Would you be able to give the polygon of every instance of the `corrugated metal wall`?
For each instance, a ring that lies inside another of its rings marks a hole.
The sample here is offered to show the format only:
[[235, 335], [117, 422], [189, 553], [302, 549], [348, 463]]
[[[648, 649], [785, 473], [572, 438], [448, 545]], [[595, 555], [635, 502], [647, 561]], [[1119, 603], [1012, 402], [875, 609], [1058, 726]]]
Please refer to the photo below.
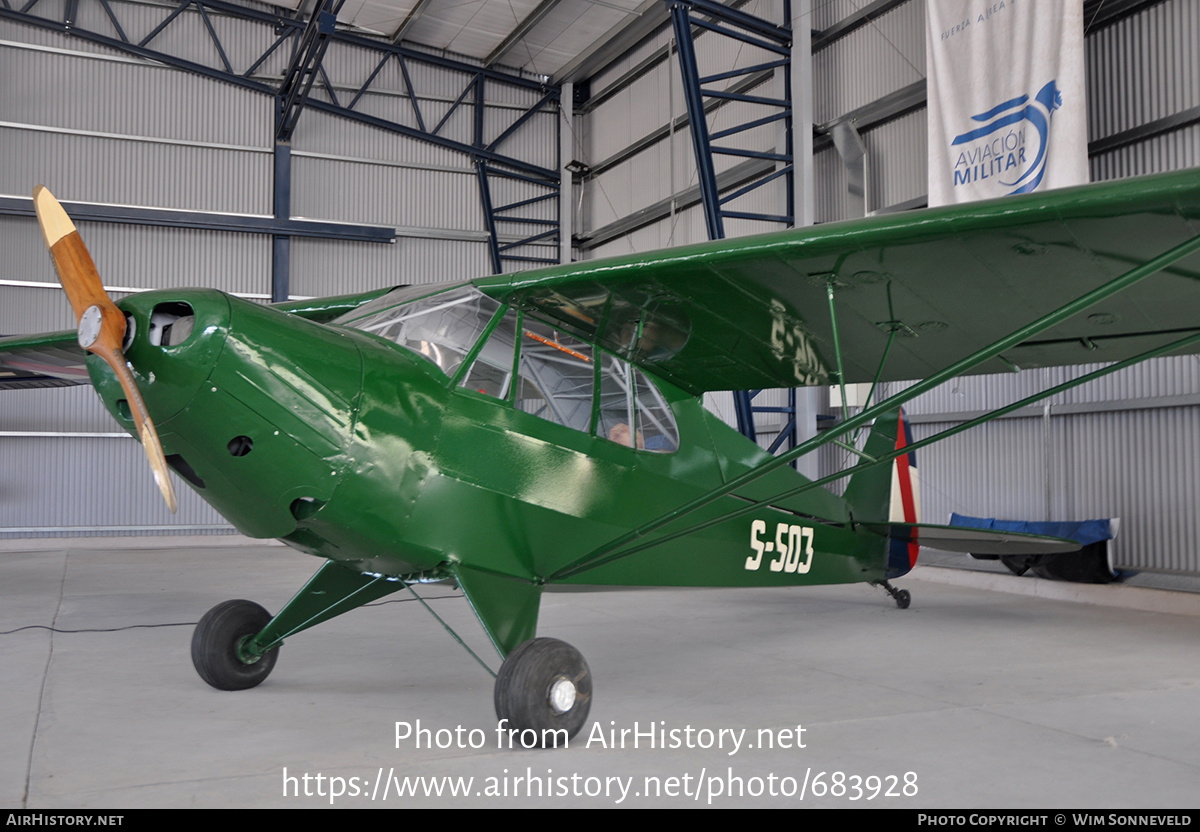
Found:
[[[42, 182], [61, 199], [168, 209], [271, 215], [273, 211], [274, 99], [256, 92], [136, 59], [82, 40], [0, 19], [0, 196], [27, 196]], [[474, 277], [491, 271], [476, 170], [463, 154], [310, 109], [302, 115], [292, 141], [292, 217], [393, 226], [398, 238], [392, 246], [303, 237], [291, 240], [291, 295], [312, 296]], [[119, 433], [90, 388], [12, 391], [0, 403], [0, 536], [118, 533], [172, 529], [187, 533], [227, 530], [229, 525], [192, 492], [181, 487], [179, 514], [166, 514], [138, 444]], [[79, 222], [105, 284], [135, 288], [205, 286], [261, 297], [271, 292], [272, 239], [269, 235]], [[66, 329], [74, 325], [33, 218], [0, 217], [0, 334]], [[409, 72], [426, 124], [437, 124], [473, 77], [410, 60]], [[557, 167], [557, 113], [539, 113], [499, 147], [502, 152], [548, 168]], [[360, 110], [414, 126], [417, 119], [397, 62], [390, 61], [358, 104]], [[211, 19], [234, 66], [246, 66], [275, 40], [271, 28], [213, 14]], [[186, 12], [151, 43], [164, 52], [204, 61], [211, 59], [213, 43], [193, 10]], [[493, 139], [539, 99], [541, 92], [487, 84], [484, 135]], [[327, 53], [333, 82], [369, 77], [381, 55], [364, 49], [340, 47]], [[165, 18], [169, 8], [114, 2], [126, 32], [135, 43]], [[470, 144], [474, 128], [469, 98], [438, 134]], [[83, 1], [77, 9], [81, 28], [112, 31], [101, 4]], [[278, 79], [287, 51], [279, 50], [260, 70]], [[493, 179], [494, 202], [513, 201], [516, 188]], [[538, 217], [554, 210], [552, 204], [524, 212]]]

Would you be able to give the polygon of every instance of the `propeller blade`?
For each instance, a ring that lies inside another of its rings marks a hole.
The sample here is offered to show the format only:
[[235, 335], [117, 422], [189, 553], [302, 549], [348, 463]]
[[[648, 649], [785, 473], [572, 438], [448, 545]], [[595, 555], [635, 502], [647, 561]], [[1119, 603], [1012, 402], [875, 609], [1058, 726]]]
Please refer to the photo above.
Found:
[[40, 227], [60, 281], [76, 315], [80, 346], [102, 358], [116, 374], [124, 392], [156, 482], [171, 512], [177, 512], [177, 500], [168, 472], [161, 444], [122, 350], [126, 327], [125, 316], [106, 294], [92, 259], [74, 225], [54, 196], [42, 185], [34, 190], [34, 203]]

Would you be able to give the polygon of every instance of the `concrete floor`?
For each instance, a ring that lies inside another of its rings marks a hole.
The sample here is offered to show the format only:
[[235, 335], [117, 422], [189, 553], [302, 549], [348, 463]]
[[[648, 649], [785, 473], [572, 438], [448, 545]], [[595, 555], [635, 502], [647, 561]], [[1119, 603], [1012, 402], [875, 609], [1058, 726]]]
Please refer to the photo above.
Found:
[[[955, 570], [922, 567], [900, 583], [914, 593], [912, 609], [899, 611], [880, 590], [859, 586], [772, 590], [656, 590], [546, 595], [539, 632], [574, 643], [591, 665], [596, 691], [591, 722], [565, 751], [497, 748], [491, 679], [416, 602], [388, 603], [355, 611], [288, 640], [272, 676], [256, 690], [223, 694], [201, 683], [190, 663], [191, 626], [211, 605], [240, 596], [277, 610], [316, 568], [318, 562], [279, 547], [223, 538], [180, 539], [5, 541], [0, 552], [0, 652], [4, 694], [0, 702], [0, 805], [12, 808], [527, 806], [786, 806], [944, 808], [1198, 808], [1200, 798], [1200, 596], [1124, 587], [1079, 587], [1001, 575], [982, 576], [989, 590], [948, 584], [978, 581]], [[724, 748], [604, 746], [596, 737], [654, 725], [695, 746], [719, 735]], [[461, 597], [431, 603], [495, 667], [495, 658]], [[411, 738], [397, 742], [395, 723], [418, 722], [446, 742], [456, 728], [483, 748], [417, 748]], [[472, 778], [467, 797], [396, 797], [395, 782], [418, 787]], [[432, 585], [423, 592], [433, 598], [458, 594]], [[792, 747], [761, 748], [768, 736]]]

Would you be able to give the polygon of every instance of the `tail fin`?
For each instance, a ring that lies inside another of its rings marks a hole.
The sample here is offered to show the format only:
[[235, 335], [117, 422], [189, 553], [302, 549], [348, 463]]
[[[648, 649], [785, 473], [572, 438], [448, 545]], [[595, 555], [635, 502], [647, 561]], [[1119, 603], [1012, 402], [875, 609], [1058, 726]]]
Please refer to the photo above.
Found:
[[[919, 524], [920, 520], [920, 504], [914, 452], [899, 455], [890, 465], [878, 466], [852, 474], [845, 493], [853, 518], [858, 522]], [[912, 444], [911, 431], [902, 409], [877, 418], [867, 440], [864, 452], [868, 457], [876, 458]], [[907, 530], [889, 540], [887, 572], [889, 578], [905, 574], [916, 564], [919, 548], [916, 538], [916, 529]]]

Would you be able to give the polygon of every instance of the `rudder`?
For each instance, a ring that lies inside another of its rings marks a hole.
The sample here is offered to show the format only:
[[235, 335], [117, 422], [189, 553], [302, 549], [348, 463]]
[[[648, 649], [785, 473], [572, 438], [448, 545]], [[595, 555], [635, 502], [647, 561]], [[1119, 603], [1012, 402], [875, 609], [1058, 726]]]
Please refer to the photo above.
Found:
[[[920, 522], [920, 503], [914, 451], [899, 455], [890, 465], [875, 466], [852, 474], [845, 493], [854, 520], [858, 522], [916, 524]], [[876, 419], [863, 451], [869, 458], [877, 458], [912, 444], [911, 428], [901, 408]], [[905, 529], [889, 539], [886, 575], [890, 578], [905, 574], [916, 564], [919, 548], [916, 529]]]

